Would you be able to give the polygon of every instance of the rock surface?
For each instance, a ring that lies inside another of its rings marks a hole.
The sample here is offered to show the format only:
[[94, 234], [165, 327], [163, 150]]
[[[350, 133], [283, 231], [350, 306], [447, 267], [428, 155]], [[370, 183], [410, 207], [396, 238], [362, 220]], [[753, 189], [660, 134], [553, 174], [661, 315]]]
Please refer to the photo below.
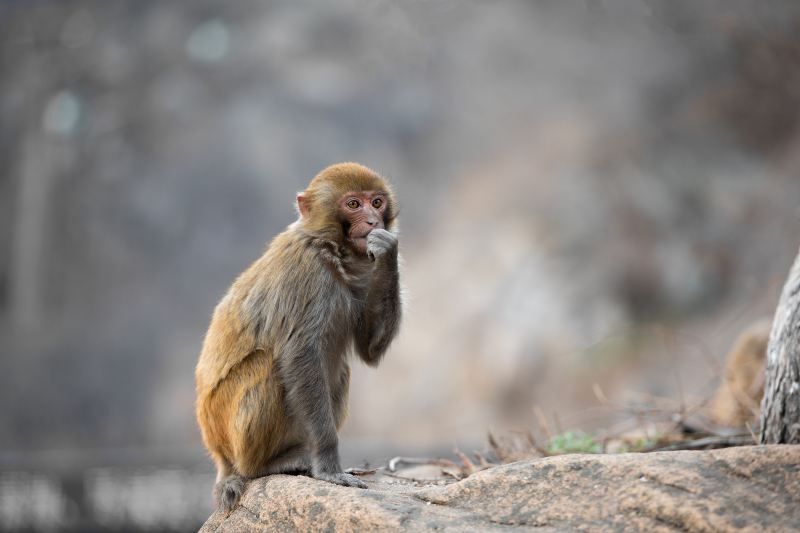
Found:
[[442, 485], [419, 483], [386, 476], [363, 477], [369, 484], [367, 491], [341, 487], [301, 476], [273, 476], [250, 481], [241, 504], [227, 517], [220, 513], [212, 514], [200, 533], [263, 531], [541, 531], [588, 530], [595, 531], [700, 532], [723, 531], [800, 531], [800, 445], [769, 446], [751, 446], [708, 451], [686, 451], [609, 455], [568, 455], [516, 462], [484, 470], [458, 482]]

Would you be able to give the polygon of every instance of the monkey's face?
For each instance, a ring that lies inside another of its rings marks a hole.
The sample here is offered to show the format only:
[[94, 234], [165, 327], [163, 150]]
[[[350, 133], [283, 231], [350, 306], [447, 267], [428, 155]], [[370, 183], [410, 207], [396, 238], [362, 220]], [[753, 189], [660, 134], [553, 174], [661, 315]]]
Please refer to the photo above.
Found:
[[343, 223], [343, 229], [349, 243], [359, 254], [367, 254], [367, 237], [374, 228], [385, 229], [385, 217], [388, 201], [388, 195], [381, 191], [350, 191], [343, 194], [339, 203], [339, 213]]

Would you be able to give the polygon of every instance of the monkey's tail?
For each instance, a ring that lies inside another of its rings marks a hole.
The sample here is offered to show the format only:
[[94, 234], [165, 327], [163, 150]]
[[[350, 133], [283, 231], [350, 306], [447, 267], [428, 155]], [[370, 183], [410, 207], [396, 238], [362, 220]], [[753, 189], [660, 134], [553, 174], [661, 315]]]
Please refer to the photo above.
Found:
[[246, 478], [235, 474], [224, 478], [217, 483], [215, 490], [217, 497], [219, 509], [228, 515], [239, 502], [244, 491]]

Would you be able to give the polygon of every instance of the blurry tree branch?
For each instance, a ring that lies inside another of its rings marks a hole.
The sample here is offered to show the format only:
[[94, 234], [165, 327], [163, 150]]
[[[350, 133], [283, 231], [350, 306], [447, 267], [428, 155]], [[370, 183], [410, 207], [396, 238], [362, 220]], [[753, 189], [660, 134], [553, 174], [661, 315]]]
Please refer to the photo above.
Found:
[[774, 318], [767, 355], [765, 391], [761, 409], [761, 427], [760, 442], [764, 444], [787, 443], [800, 443], [800, 253], [798, 253], [784, 286]]

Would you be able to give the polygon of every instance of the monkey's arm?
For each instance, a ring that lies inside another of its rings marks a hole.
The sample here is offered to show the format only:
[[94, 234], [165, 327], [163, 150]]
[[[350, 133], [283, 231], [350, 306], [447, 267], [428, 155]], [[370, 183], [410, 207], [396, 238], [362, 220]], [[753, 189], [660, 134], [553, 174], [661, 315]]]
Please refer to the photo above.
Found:
[[398, 331], [401, 315], [401, 304], [398, 265], [398, 245], [396, 236], [384, 229], [376, 229], [369, 233], [367, 244], [368, 255], [374, 260], [373, 275], [368, 290], [363, 314], [358, 323], [355, 334], [355, 343], [356, 351], [364, 362], [371, 366], [377, 366]]

